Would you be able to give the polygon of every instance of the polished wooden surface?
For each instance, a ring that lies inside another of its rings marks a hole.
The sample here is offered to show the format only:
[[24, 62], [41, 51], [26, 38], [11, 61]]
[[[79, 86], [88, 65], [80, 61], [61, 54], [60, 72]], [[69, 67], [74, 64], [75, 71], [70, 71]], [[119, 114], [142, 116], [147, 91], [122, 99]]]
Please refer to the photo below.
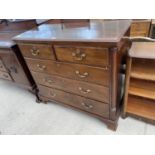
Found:
[[35, 29], [28, 31], [15, 37], [14, 40], [19, 41], [17, 42], [24, 41], [33, 41], [31, 42], [38, 41], [43, 41], [41, 42], [49, 41], [56, 42], [54, 41], [77, 42], [81, 41], [84, 42], [106, 42], [115, 43], [115, 44], [119, 42], [124, 34], [125, 34], [127, 30], [130, 26], [131, 22], [130, 20], [115, 20], [115, 21], [95, 22], [90, 22], [90, 24], [86, 27], [87, 26], [81, 27], [70, 28], [64, 26], [63, 29], [61, 24], [54, 24], [52, 25], [48, 24], [44, 24]]

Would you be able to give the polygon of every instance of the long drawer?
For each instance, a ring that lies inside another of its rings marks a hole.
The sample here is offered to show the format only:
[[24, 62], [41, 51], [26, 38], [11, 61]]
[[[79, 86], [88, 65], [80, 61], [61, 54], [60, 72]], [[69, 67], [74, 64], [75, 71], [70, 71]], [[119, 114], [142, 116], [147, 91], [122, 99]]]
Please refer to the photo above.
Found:
[[64, 78], [57, 76], [51, 75], [35, 72], [32, 71], [32, 74], [36, 82], [42, 85], [46, 86], [63, 90], [69, 92], [86, 97], [91, 98], [89, 99], [94, 99], [99, 101], [109, 103], [109, 88], [107, 87], [102, 86], [89, 83], [75, 80], [71, 80], [71, 79]]
[[22, 53], [24, 56], [25, 57], [32, 58], [47, 59], [55, 60], [55, 58], [52, 47], [51, 45], [41, 44], [19, 44], [19, 48], [20, 48]]
[[86, 47], [78, 46], [74, 47], [72, 46], [64, 46], [60, 45], [62, 46], [54, 46], [55, 52], [58, 60], [61, 61], [66, 62], [70, 62], [82, 64], [86, 64], [96, 66], [100, 66], [105, 67], [103, 66], [109, 65], [109, 57], [108, 48]]
[[34, 71], [39, 72], [50, 74], [54, 74], [78, 80], [86, 81], [102, 85], [109, 86], [109, 77], [110, 77], [109, 73], [109, 69], [107, 66], [103, 68], [97, 67], [91, 67], [86, 65], [82, 65], [66, 63], [59, 62], [47, 60], [28, 59], [26, 59], [26, 60], [26, 61], [30, 69], [30, 70]]
[[100, 116], [108, 118], [109, 116], [109, 105], [104, 103], [92, 100], [82, 97], [68, 93], [66, 93], [66, 92], [54, 89], [39, 85], [39, 94], [42, 96], [49, 98], [49, 99], [64, 103], [72, 106], [94, 114], [100, 115]]
[[10, 75], [8, 74], [10, 73], [5, 72], [1, 72], [0, 70], [0, 78], [3, 79], [7, 80], [12, 81], [12, 79]]

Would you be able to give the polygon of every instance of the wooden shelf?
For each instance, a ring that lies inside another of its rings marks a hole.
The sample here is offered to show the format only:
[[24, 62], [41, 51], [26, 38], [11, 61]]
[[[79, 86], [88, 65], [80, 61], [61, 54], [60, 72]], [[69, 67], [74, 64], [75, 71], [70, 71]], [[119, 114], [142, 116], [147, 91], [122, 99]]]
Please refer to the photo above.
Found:
[[127, 109], [127, 113], [133, 114], [141, 117], [153, 120], [155, 120], [155, 101], [149, 100], [142, 98], [136, 97], [129, 95]]
[[135, 60], [133, 59], [131, 70], [130, 75], [131, 77], [141, 79], [155, 81], [155, 60], [151, 60], [141, 59]]
[[154, 99], [155, 101], [155, 82], [143, 80], [135, 79], [131, 78], [130, 80], [130, 84], [128, 93], [132, 95], [133, 95], [146, 98], [150, 99]]
[[151, 99], [155, 99], [155, 91], [152, 91], [140, 88], [133, 87], [129, 87], [129, 94], [137, 96], [146, 98]]

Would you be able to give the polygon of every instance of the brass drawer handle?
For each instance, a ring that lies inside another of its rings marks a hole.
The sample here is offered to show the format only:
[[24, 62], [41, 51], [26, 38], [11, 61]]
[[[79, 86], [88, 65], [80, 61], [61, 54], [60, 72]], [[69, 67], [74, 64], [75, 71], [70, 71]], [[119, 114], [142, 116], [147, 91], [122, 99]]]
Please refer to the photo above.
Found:
[[34, 47], [30, 50], [32, 55], [35, 56], [39, 55], [40, 52], [39, 49], [37, 49]]
[[81, 87], [79, 87], [80, 92], [84, 94], [87, 94], [91, 92], [91, 90], [88, 90], [90, 89], [85, 90]]
[[81, 52], [78, 48], [75, 53], [74, 51], [72, 54], [72, 56], [76, 59], [74, 60], [81, 61], [85, 58], [86, 58], [86, 54]]
[[92, 105], [84, 103], [83, 101], [81, 104], [81, 105], [85, 107], [87, 109], [92, 109], [94, 107]]
[[55, 93], [50, 92], [50, 96], [54, 98], [56, 95]]
[[51, 85], [53, 82], [52, 80], [48, 79], [44, 79], [44, 82], [46, 82]]
[[46, 69], [46, 66], [44, 65], [37, 64], [38, 69], [42, 71]]
[[80, 74], [80, 72], [78, 70], [74, 72], [81, 78], [86, 78], [89, 74], [86, 72], [82, 74]]

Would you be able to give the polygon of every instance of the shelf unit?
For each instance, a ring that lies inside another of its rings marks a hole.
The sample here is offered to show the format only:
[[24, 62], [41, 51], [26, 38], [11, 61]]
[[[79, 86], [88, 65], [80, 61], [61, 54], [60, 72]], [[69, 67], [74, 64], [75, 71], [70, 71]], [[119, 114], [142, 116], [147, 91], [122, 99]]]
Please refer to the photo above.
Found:
[[[127, 62], [126, 78], [125, 83], [125, 91], [124, 100], [123, 117], [130, 116], [134, 116], [137, 118], [144, 120], [148, 122], [155, 123], [155, 56], [154, 58], [155, 52], [153, 53], [152, 57], [146, 59], [144, 56], [148, 54], [149, 56], [149, 51], [145, 51], [148, 53], [142, 52], [144, 55], [139, 54], [141, 53], [140, 52], [135, 50], [133, 53], [132, 46], [129, 52], [129, 56]], [[141, 50], [140, 48], [133, 48], [136, 49]]]

